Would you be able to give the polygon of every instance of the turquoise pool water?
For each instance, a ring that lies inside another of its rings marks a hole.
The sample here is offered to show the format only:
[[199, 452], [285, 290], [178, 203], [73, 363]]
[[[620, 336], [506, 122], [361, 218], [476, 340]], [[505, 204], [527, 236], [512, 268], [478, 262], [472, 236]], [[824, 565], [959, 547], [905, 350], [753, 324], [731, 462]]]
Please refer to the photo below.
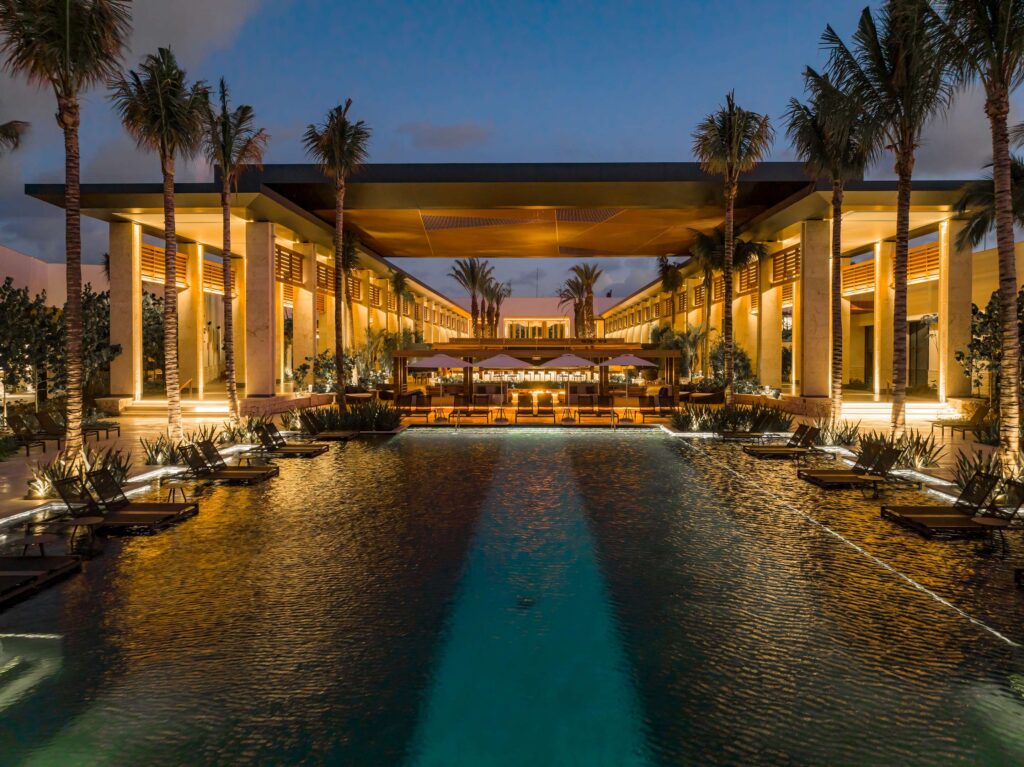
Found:
[[111, 541], [83, 574], [0, 615], [0, 765], [307, 763], [351, 765], [1024, 764], [1024, 700], [1013, 690], [1021, 672], [1021, 602], [1007, 580], [1023, 554], [1016, 538], [1006, 559], [972, 543], [928, 543], [878, 520], [877, 503], [796, 484], [793, 466], [757, 463], [730, 447], [674, 439], [659, 432], [410, 430], [396, 439], [350, 444], [313, 461], [282, 462], [281, 478], [256, 488], [213, 488], [203, 492], [201, 516], [156, 537]]

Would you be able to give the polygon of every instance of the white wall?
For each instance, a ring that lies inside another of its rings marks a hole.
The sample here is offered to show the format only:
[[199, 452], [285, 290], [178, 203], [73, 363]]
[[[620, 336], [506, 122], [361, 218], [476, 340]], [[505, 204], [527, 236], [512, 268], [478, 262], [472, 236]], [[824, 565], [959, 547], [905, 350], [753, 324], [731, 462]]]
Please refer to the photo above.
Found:
[[[16, 288], [27, 287], [32, 295], [45, 291], [47, 295], [47, 303], [54, 306], [63, 306], [66, 300], [65, 267], [64, 263], [49, 263], [0, 245], [0, 280], [12, 277]], [[82, 284], [90, 283], [95, 291], [100, 292], [107, 290], [109, 286], [102, 265], [87, 264], [82, 267]]]

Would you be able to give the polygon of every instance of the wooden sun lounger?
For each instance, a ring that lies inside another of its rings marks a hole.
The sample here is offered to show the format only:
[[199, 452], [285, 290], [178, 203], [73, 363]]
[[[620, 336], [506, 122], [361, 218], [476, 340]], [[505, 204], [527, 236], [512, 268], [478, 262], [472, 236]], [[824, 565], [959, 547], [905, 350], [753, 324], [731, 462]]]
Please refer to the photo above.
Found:
[[183, 519], [193, 516], [199, 512], [199, 506], [197, 502], [132, 501], [125, 494], [122, 486], [107, 469], [97, 469], [86, 474], [87, 479], [99, 499], [99, 503], [106, 511], [141, 512], [158, 512], [175, 515]]
[[[66, 428], [60, 424], [46, 411], [39, 411], [34, 415], [42, 428], [42, 436], [47, 439], [56, 439], [59, 450], [62, 445], [62, 441], [66, 439]], [[100, 429], [93, 427], [82, 426], [83, 441], [92, 435], [98, 441]]]
[[[883, 506], [880, 512], [881, 517], [906, 527], [926, 537], [941, 535], [960, 537], [982, 537], [1007, 527], [1020, 509], [1020, 503], [1009, 518], [986, 512], [988, 502], [1000, 481], [997, 475], [978, 472], [970, 479], [953, 505], [917, 505]], [[1020, 496], [1021, 483], [1010, 480], [1007, 485], [1017, 489]]]
[[212, 481], [247, 484], [253, 484], [268, 479], [273, 475], [262, 470], [266, 468], [272, 468], [276, 469], [279, 467], [238, 467], [216, 468], [208, 463], [196, 445], [183, 445], [180, 450], [188, 468], [188, 474], [191, 478]]
[[255, 431], [261, 444], [253, 452], [262, 455], [281, 458], [312, 458], [323, 454], [330, 448], [327, 444], [311, 442], [305, 443], [288, 443], [273, 424], [265, 424], [256, 427]]
[[194, 511], [159, 508], [145, 508], [156, 504], [143, 504], [129, 508], [112, 509], [104, 507], [94, 499], [80, 479], [73, 477], [53, 483], [72, 517], [100, 517], [103, 521], [96, 528], [101, 531], [113, 533], [154, 533], [194, 515]]
[[[195, 446], [200, 457], [207, 467], [216, 472], [229, 473], [239, 477], [253, 477], [257, 482], [277, 476], [280, 471], [279, 467], [272, 464], [262, 463], [258, 465], [234, 466], [229, 466], [211, 440], [199, 441]], [[250, 458], [247, 454], [239, 458]]]
[[870, 489], [873, 497], [878, 497], [882, 486], [893, 479], [891, 473], [902, 454], [901, 449], [894, 447], [888, 447], [879, 450], [879, 446], [870, 444], [864, 447], [857, 463], [849, 469], [823, 470], [798, 470], [798, 477], [826, 490], [854, 488], [864, 490]]
[[0, 560], [0, 609], [7, 607], [81, 570], [81, 558], [73, 556], [2, 556]]
[[[820, 431], [817, 427], [809, 426], [799, 426], [786, 445], [743, 445], [743, 452], [760, 459], [786, 459], [803, 457], [811, 451]], [[801, 433], [800, 429], [805, 429]]]
[[981, 425], [991, 409], [988, 404], [981, 404], [974, 412], [970, 418], [952, 419], [942, 419], [930, 421], [931, 431], [938, 426], [940, 429], [940, 434], [944, 434], [945, 429], [949, 428], [954, 436], [959, 431], [966, 437], [966, 432], [971, 431]]

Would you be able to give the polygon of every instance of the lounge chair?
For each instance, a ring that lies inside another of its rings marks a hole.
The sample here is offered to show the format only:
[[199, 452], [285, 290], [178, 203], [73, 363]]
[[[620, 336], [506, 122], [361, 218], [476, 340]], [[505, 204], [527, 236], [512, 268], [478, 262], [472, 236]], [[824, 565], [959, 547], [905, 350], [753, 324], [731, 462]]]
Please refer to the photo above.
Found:
[[771, 413], [764, 411], [755, 416], [748, 430], [729, 430], [716, 433], [720, 439], [727, 440], [762, 439], [768, 435], [763, 430], [767, 425], [771, 417]]
[[107, 511], [127, 511], [160, 512], [177, 515], [182, 517], [193, 516], [200, 510], [197, 502], [189, 502], [177, 503], [154, 501], [132, 501], [125, 495], [123, 487], [106, 468], [87, 472], [86, 477], [96, 494], [103, 509]]
[[938, 426], [940, 429], [940, 435], [944, 435], [945, 428], [949, 428], [954, 436], [959, 431], [966, 437], [966, 431], [972, 431], [980, 426], [988, 415], [990, 411], [990, 407], [986, 402], [977, 407], [969, 418], [947, 419], [934, 420], [930, 422], [932, 432]]
[[1000, 480], [998, 476], [978, 471], [967, 483], [953, 505], [917, 505], [883, 506], [880, 513], [883, 518], [913, 530], [926, 537], [945, 535], [960, 537], [984, 536], [990, 534], [993, 530], [1007, 526], [1012, 518], [1005, 518], [989, 512], [987, 505]]
[[[76, 556], [6, 556], [0, 557], [0, 608], [6, 607], [72, 574], [81, 570], [81, 559]], [[15, 667], [14, 674], [18, 673]]]
[[883, 447], [876, 442], [865, 445], [857, 462], [850, 469], [817, 470], [798, 469], [797, 477], [828, 490], [844, 488], [870, 489], [873, 497], [878, 497], [881, 487], [892, 478], [891, 473], [903, 451], [893, 446]]
[[[57, 422], [49, 412], [45, 411], [38, 411], [35, 416], [41, 427], [43, 437], [57, 440], [59, 450], [62, 445], [62, 441], [66, 439], [66, 428]], [[93, 427], [87, 427], [83, 426], [82, 429], [83, 438], [87, 440], [89, 436], [93, 436], [98, 441], [100, 429]]]
[[534, 414], [534, 401], [532, 393], [520, 392], [517, 398], [517, 404], [515, 414], [516, 423], [522, 417], [532, 417]]
[[[253, 484], [270, 478], [279, 472], [279, 468], [275, 466], [259, 467], [229, 467], [225, 464], [220, 467], [210, 464], [204, 456], [199, 447], [195, 445], [183, 445], [180, 452], [185, 460], [188, 468], [188, 473], [192, 478], [204, 480]], [[222, 457], [219, 462], [223, 464]]]
[[[800, 426], [794, 433], [786, 445], [743, 445], [743, 451], [748, 454], [761, 459], [781, 459], [802, 458], [812, 451], [815, 442], [821, 431], [816, 427], [810, 426]], [[805, 430], [801, 433], [801, 428]]]
[[[428, 422], [431, 414], [430, 402], [429, 397], [421, 396], [419, 392], [413, 392], [400, 395], [397, 402], [401, 415], [408, 418], [423, 417]], [[425, 401], [421, 405], [421, 399]]]
[[29, 456], [31, 448], [36, 447], [41, 448], [42, 452], [46, 453], [46, 444], [44, 440], [27, 426], [23, 419], [16, 415], [12, 414], [8, 418], [8, 424], [19, 447], [24, 447], [26, 452], [26, 456]]
[[469, 413], [469, 417], [482, 417], [489, 422], [491, 413], [490, 408], [490, 395], [484, 394], [475, 394], [472, 399]]
[[641, 422], [646, 422], [646, 418], [670, 418], [677, 410], [670, 397], [658, 395], [650, 398], [650, 406], [640, 406]]
[[553, 424], [556, 420], [556, 414], [553, 402], [553, 395], [549, 393], [542, 393], [537, 396], [537, 411], [535, 416], [539, 418], [546, 418], [550, 417]]
[[596, 417], [598, 413], [596, 406], [596, 395], [590, 394], [581, 394], [577, 396], [577, 417], [581, 422], [584, 417]]
[[326, 452], [330, 448], [327, 444], [311, 442], [302, 444], [288, 443], [273, 424], [258, 424], [254, 430], [261, 445], [252, 452], [267, 456], [285, 458], [313, 458]]
[[116, 509], [105, 508], [94, 499], [80, 478], [70, 477], [53, 483], [72, 518], [91, 517], [103, 520], [98, 525], [99, 530], [118, 533], [133, 532], [153, 533], [193, 515], [194, 511], [177, 511], [172, 509], [150, 510], [128, 507]]

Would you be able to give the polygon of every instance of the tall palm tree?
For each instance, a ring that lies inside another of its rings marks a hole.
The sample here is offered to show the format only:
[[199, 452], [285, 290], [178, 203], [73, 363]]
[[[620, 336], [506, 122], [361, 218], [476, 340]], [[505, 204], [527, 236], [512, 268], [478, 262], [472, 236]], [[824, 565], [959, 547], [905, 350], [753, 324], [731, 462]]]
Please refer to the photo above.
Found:
[[64, 312], [66, 335], [66, 450], [75, 455], [82, 449], [82, 302], [80, 205], [79, 95], [90, 87], [108, 80], [118, 72], [121, 58], [130, 32], [130, 1], [126, 0], [0, 0], [0, 47], [7, 71], [25, 76], [32, 84], [51, 86], [57, 101], [57, 122], [64, 135], [65, 161], [65, 184], [64, 193], [67, 303]]
[[492, 332], [494, 337], [499, 337], [499, 325], [501, 317], [501, 311], [504, 301], [511, 296], [512, 290], [510, 281], [505, 283], [499, 283], [496, 287], [492, 300], [492, 305], [494, 308], [494, 318]]
[[1020, 0], [946, 0], [942, 2], [944, 41], [953, 61], [958, 81], [962, 83], [981, 81], [986, 95], [985, 111], [989, 121], [993, 152], [992, 175], [994, 190], [995, 227], [999, 269], [999, 290], [1002, 324], [999, 403], [1001, 456], [1004, 464], [1016, 469], [1020, 467], [1020, 343], [1017, 318], [1017, 278], [1015, 265], [1012, 163], [1008, 122], [1011, 94], [1024, 80], [1024, 2]]
[[447, 275], [468, 293], [471, 300], [471, 335], [475, 337], [478, 335], [479, 312], [480, 262], [478, 258], [456, 259]]
[[186, 74], [169, 48], [160, 48], [156, 54], [149, 54], [142, 61], [139, 68], [117, 78], [113, 83], [112, 99], [124, 126], [140, 147], [155, 151], [160, 159], [163, 183], [165, 246], [164, 303], [164, 369], [170, 435], [175, 439], [181, 439], [182, 425], [178, 361], [177, 279], [176, 264], [177, 246], [174, 190], [175, 162], [178, 157], [192, 157], [200, 150], [209, 108], [209, 92], [202, 80], [189, 85]]
[[230, 223], [230, 197], [232, 190], [236, 190], [239, 176], [247, 166], [261, 167], [269, 136], [264, 129], [256, 129], [253, 107], [243, 104], [232, 110], [229, 106], [229, 91], [222, 77], [219, 82], [219, 110], [209, 110], [206, 120], [205, 153], [210, 163], [220, 169], [220, 198], [222, 214], [223, 306], [224, 348], [226, 385], [231, 420], [238, 420], [239, 414], [235, 370], [232, 304], [232, 250]]
[[343, 321], [343, 307], [347, 300], [344, 294], [346, 273], [339, 262], [344, 243], [344, 202], [347, 179], [361, 168], [368, 156], [368, 148], [371, 132], [362, 120], [353, 121], [347, 116], [352, 103], [350, 97], [344, 104], [335, 107], [329, 111], [323, 123], [309, 125], [304, 133], [303, 142], [307, 155], [317, 163], [324, 174], [335, 181], [335, 218], [334, 249], [336, 258], [335, 279], [335, 347], [338, 397], [342, 410], [346, 407], [344, 372]]
[[403, 302], [411, 298], [411, 292], [408, 285], [408, 278], [405, 272], [396, 270], [391, 273], [389, 279], [389, 287], [391, 291], [396, 297], [396, 332], [401, 333], [402, 329], [401, 323], [402, 309]]
[[4, 123], [0, 123], [0, 156], [9, 151], [13, 151], [19, 147], [22, 138], [29, 128], [29, 123], [17, 120], [13, 120]]
[[[726, 261], [726, 234], [724, 226], [718, 226], [709, 233], [690, 229], [693, 239], [690, 249], [691, 257], [702, 274], [704, 295], [702, 327], [700, 333], [696, 335], [702, 345], [701, 364], [703, 375], [707, 377], [710, 370], [710, 356], [708, 348], [710, 337], [710, 312], [713, 296], [713, 279], [716, 272], [724, 272]], [[732, 263], [736, 267], [741, 267], [751, 262], [764, 259], [768, 253], [764, 244], [735, 237], [734, 231]]]
[[583, 263], [572, 266], [570, 271], [579, 280], [585, 291], [585, 298], [583, 306], [583, 320], [584, 338], [593, 338], [596, 333], [594, 307], [594, 289], [597, 282], [603, 274], [603, 270], [596, 265]]
[[672, 299], [672, 308], [670, 318], [670, 328], [674, 329], [678, 303], [678, 294], [685, 281], [682, 275], [682, 267], [684, 262], [672, 262], [666, 255], [658, 256], [657, 268], [662, 290], [671, 293]]
[[491, 310], [490, 305], [490, 300], [493, 294], [494, 284], [494, 280], [489, 278], [480, 285], [480, 302], [481, 328], [480, 337], [487, 337], [490, 333]]
[[706, 117], [698, 126], [693, 135], [693, 151], [705, 172], [723, 177], [725, 204], [725, 250], [722, 270], [725, 290], [723, 309], [725, 400], [728, 405], [733, 404], [733, 370], [732, 279], [734, 256], [734, 210], [740, 175], [754, 168], [767, 154], [771, 146], [774, 134], [768, 116], [746, 110], [735, 105], [734, 92], [728, 92], [724, 107]]
[[831, 80], [859, 106], [864, 124], [865, 144], [872, 149], [885, 148], [893, 153], [897, 184], [896, 242], [894, 263], [893, 346], [893, 397], [891, 422], [894, 430], [904, 427], [907, 371], [907, 266], [912, 178], [916, 152], [924, 128], [930, 120], [945, 110], [951, 99], [948, 59], [934, 15], [927, 0], [891, 0], [878, 11], [877, 23], [869, 7], [863, 10], [849, 48], [830, 25], [822, 36], [822, 44], [829, 54], [827, 70]]
[[583, 327], [585, 320], [585, 313], [584, 308], [587, 293], [585, 285], [578, 277], [573, 276], [566, 279], [558, 290], [559, 307], [571, 305], [573, 310], [573, 321], [577, 337], [585, 337], [585, 331]]
[[807, 68], [804, 78], [811, 98], [807, 104], [791, 98], [787, 114], [787, 134], [810, 177], [816, 180], [827, 175], [832, 185], [832, 240], [831, 244], [832, 270], [831, 303], [832, 326], [831, 375], [831, 417], [833, 425], [841, 420], [843, 360], [842, 301], [842, 214], [844, 190], [847, 180], [861, 178], [868, 160], [869, 149], [863, 140], [863, 120], [856, 104], [834, 86], [827, 77]]

